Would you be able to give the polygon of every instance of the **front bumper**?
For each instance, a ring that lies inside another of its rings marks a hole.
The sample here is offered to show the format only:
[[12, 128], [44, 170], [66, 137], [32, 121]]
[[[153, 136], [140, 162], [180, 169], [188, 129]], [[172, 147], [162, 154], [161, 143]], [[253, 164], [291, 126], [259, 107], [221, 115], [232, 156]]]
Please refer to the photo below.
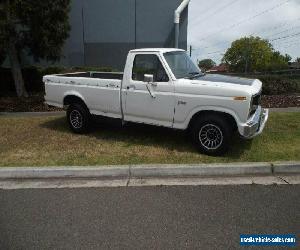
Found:
[[240, 128], [239, 129], [241, 136], [245, 138], [250, 139], [260, 134], [263, 130], [268, 119], [269, 111], [268, 109], [264, 109], [259, 106], [256, 111], [248, 121]]

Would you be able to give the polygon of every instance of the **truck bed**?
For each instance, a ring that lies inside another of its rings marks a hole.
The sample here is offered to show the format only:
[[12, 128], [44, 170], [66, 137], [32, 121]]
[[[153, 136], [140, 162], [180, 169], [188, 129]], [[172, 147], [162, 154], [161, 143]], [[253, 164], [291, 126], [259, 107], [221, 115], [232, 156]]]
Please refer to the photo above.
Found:
[[66, 96], [76, 96], [85, 102], [92, 114], [103, 115], [116, 118], [121, 118], [120, 95], [120, 91], [123, 73], [119, 72], [77, 72], [73, 73], [59, 74], [51, 75], [47, 75], [42, 78], [45, 83], [45, 102], [49, 105], [60, 107], [64, 107], [64, 101]]

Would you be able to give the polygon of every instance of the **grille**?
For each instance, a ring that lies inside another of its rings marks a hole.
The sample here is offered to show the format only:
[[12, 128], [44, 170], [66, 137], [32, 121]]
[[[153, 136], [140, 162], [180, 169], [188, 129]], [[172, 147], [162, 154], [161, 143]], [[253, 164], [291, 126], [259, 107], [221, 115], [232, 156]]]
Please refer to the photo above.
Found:
[[261, 94], [256, 94], [258, 95], [253, 96], [252, 101], [252, 106], [257, 106], [261, 104]]
[[253, 115], [258, 107], [260, 104], [261, 106], [261, 93], [257, 93], [259, 94], [254, 95], [252, 98], [250, 110], [249, 115], [249, 117]]

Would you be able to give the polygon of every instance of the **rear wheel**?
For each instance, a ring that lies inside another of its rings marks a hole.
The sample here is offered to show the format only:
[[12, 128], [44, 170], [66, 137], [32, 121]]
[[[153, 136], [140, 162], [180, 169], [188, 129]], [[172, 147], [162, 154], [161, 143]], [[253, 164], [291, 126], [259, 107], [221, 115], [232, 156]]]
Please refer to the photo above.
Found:
[[88, 132], [89, 128], [90, 120], [90, 114], [87, 108], [82, 105], [78, 104], [72, 104], [68, 107], [67, 112], [67, 119], [70, 127], [73, 132], [78, 133], [84, 133]]
[[200, 152], [204, 153], [208, 155], [220, 155], [224, 153], [228, 150], [229, 146], [229, 141], [232, 134], [232, 127], [226, 118], [218, 115], [213, 114], [211, 115], [206, 115], [203, 117], [199, 117], [194, 123], [192, 127], [192, 138]]

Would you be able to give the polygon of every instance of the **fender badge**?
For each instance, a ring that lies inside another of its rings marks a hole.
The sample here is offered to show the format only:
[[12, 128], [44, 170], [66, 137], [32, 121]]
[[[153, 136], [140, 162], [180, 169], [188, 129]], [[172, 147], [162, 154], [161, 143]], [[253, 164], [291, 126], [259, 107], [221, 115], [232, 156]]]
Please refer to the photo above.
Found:
[[186, 105], [186, 102], [184, 101], [180, 101], [179, 99], [178, 104], [179, 105]]

